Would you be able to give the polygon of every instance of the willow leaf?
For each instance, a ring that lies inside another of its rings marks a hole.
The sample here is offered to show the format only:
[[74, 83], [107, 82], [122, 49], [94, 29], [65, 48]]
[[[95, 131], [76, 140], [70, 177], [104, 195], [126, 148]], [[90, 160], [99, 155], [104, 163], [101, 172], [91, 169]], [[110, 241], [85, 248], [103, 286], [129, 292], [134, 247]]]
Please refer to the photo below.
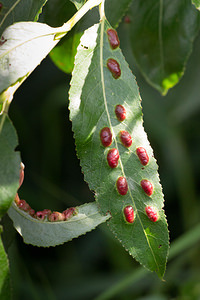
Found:
[[0, 86], [0, 94], [6, 91], [11, 85], [14, 86], [13, 93], [20, 85], [40, 63], [48, 54], [59, 41], [90, 9], [100, 4], [102, 0], [88, 0], [77, 12], [74, 16], [60, 27], [53, 28], [45, 24], [33, 22], [24, 22], [16, 23], [10, 26], [4, 31], [0, 41], [0, 73], [1, 77]]
[[22, 80], [28, 76], [40, 63], [47, 55], [50, 51], [58, 42], [55, 38], [56, 29], [53, 28], [45, 24], [40, 23], [28, 22], [20, 22], [10, 26], [5, 30], [2, 36], [0, 46], [0, 73], [1, 77], [0, 86], [0, 93], [7, 89], [9, 86], [13, 85], [17, 82]]
[[99, 211], [96, 202], [92, 203], [85, 204], [76, 208], [78, 213], [67, 221], [51, 222], [38, 220], [32, 217], [27, 213], [21, 210], [13, 203], [8, 212], [9, 217], [13, 220], [14, 226], [19, 233], [23, 238], [25, 243], [34, 245], [35, 246], [47, 247], [54, 246], [62, 244], [90, 231], [100, 224], [104, 222], [110, 218], [109, 214], [102, 216]]
[[[74, 132], [77, 152], [85, 178], [89, 185], [90, 189], [95, 191], [96, 200], [99, 204], [103, 214], [110, 212], [112, 217], [108, 223], [111, 230], [133, 257], [147, 268], [156, 272], [162, 278], [164, 274], [169, 245], [167, 224], [163, 209], [163, 195], [157, 171], [157, 165], [143, 127], [141, 104], [141, 100], [135, 79], [119, 48], [112, 50], [108, 41], [107, 30], [110, 26], [107, 21], [103, 18], [100, 24], [97, 24], [85, 31], [77, 50], [69, 95], [70, 95], [70, 115]], [[110, 148], [115, 148], [119, 150], [120, 157], [118, 167], [111, 169], [107, 164], [107, 153]], [[106, 148], [102, 146], [100, 139], [100, 130], [105, 127], [110, 127], [113, 138], [111, 146]], [[117, 60], [121, 69], [121, 75], [118, 79], [114, 79], [107, 67], [107, 61], [110, 57]], [[149, 164], [143, 168], [136, 154], [136, 149], [139, 145], [145, 148], [150, 158]], [[126, 177], [129, 189], [127, 194], [123, 196], [116, 191], [116, 182], [119, 176]], [[129, 149], [125, 148], [118, 139], [120, 130], [126, 130], [131, 134], [133, 142]], [[144, 210], [147, 205], [153, 206], [159, 211], [159, 220], [153, 224], [147, 217]], [[135, 221], [131, 225], [124, 220], [123, 209], [129, 205], [133, 206], [135, 213]], [[140, 185], [140, 181], [145, 178], [153, 183], [154, 191], [151, 197], [145, 194]], [[115, 116], [115, 107], [118, 104], [124, 105], [127, 113], [126, 119], [120, 123]]]

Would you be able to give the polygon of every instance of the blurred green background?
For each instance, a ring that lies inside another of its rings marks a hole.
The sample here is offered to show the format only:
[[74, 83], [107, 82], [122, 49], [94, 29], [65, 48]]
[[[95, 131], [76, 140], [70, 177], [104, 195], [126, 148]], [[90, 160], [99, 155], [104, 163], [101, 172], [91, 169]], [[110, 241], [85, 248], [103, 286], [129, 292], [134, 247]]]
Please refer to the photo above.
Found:
[[[10, 263], [12, 274], [14, 300], [38, 300], [43, 299], [54, 300], [95, 299], [114, 285], [119, 289], [113, 296], [98, 297], [101, 299], [120, 299], [127, 300], [135, 299], [162, 300], [166, 299], [195, 300], [200, 299], [200, 241], [182, 251], [168, 262], [165, 279], [163, 282], [150, 272], [140, 273], [140, 265], [132, 259], [110, 232], [105, 223], [93, 231], [64, 245], [53, 248], [39, 248], [24, 244], [20, 236], [15, 233], [14, 242], [9, 249]], [[94, 195], [89, 190], [84, 180], [75, 151], [75, 147], [68, 109], [68, 90], [71, 76], [63, 73], [47, 57], [26, 81], [16, 93], [10, 108], [9, 114], [18, 134], [22, 161], [25, 165], [25, 179], [19, 193], [21, 198], [26, 200], [36, 210], [47, 208], [58, 211], [87, 202], [94, 201]], [[128, 44], [127, 35], [128, 27], [123, 21], [118, 30], [121, 43], [121, 48], [133, 72], [136, 76], [142, 99], [144, 118], [144, 125], [159, 165], [159, 173], [165, 196], [165, 211], [167, 216], [172, 243], [200, 222], [200, 86], [200, 58], [199, 54], [200, 44], [200, 35], [196, 38], [193, 51], [186, 68], [185, 74], [179, 84], [164, 97], [148, 85], [138, 71]], [[128, 283], [123, 290], [119, 287], [125, 278]]]

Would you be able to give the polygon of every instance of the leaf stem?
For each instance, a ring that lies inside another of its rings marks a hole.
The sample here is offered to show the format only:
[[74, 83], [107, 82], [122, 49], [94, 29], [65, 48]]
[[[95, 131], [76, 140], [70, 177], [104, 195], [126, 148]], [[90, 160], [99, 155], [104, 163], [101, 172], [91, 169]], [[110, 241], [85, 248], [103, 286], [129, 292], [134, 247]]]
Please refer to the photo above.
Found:
[[105, 10], [104, 6], [105, 0], [102, 0], [102, 1], [99, 6], [100, 19], [101, 21], [104, 17], [105, 19]]
[[90, 10], [94, 7], [99, 5], [105, 1], [103, 0], [88, 0], [74, 15], [70, 20], [65, 23], [60, 27], [56, 29], [57, 33], [55, 37], [56, 38], [60, 39], [61, 38], [69, 31], [70, 31], [77, 22]]

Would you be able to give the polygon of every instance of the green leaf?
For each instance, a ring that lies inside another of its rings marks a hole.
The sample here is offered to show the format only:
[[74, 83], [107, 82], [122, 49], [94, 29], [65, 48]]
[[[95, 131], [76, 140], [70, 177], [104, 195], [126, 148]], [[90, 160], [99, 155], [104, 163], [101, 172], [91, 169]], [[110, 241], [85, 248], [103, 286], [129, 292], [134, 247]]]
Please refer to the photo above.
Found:
[[110, 218], [110, 215], [108, 214], [104, 216], [99, 213], [98, 207], [96, 203], [90, 203], [77, 207], [78, 214], [72, 217], [67, 221], [52, 222], [44, 221], [40, 221], [32, 217], [27, 213], [21, 210], [13, 203], [8, 212], [9, 217], [13, 220], [14, 226], [19, 233], [23, 238], [25, 243], [30, 244], [37, 246], [47, 247], [54, 246], [62, 244], [90, 231], [100, 224], [104, 222]]
[[9, 86], [13, 85], [17, 82], [23, 81], [40, 63], [57, 43], [59, 40], [55, 39], [55, 35], [56, 29], [49, 26], [45, 24], [40, 23], [28, 22], [20, 22], [22, 23], [17, 23], [7, 28], [3, 34], [0, 47], [0, 73], [1, 77], [0, 86], [0, 93], [7, 89]]
[[119, 24], [122, 18], [126, 12], [132, 1], [133, 0], [107, 0], [105, 3], [105, 9], [107, 18], [109, 22], [113, 27], [117, 27]]
[[162, 94], [165, 95], [169, 89], [176, 85], [184, 73], [185, 65], [192, 50], [193, 42], [196, 36], [200, 26], [200, 17], [198, 13], [195, 9], [190, 0], [162, 1], [158, 0], [144, 1], [135, 0], [131, 7], [130, 14], [131, 22], [129, 25], [132, 49], [137, 65], [147, 81]]
[[5, 214], [13, 201], [17, 191], [19, 184], [20, 161], [20, 156], [18, 152], [15, 152], [15, 149], [18, 144], [17, 136], [14, 128], [9, 118], [4, 115], [0, 116], [0, 218]]
[[30, 1], [24, 0], [1, 0], [2, 7], [0, 13], [0, 36], [6, 28], [16, 22], [23, 21], [33, 21], [38, 19], [39, 13], [41, 13], [42, 8], [46, 2], [48, 0], [28, 0]]
[[192, 0], [192, 2], [196, 7], [199, 11], [200, 9], [200, 0]]
[[50, 56], [55, 65], [64, 72], [69, 73], [71, 73], [73, 69], [74, 65], [74, 59], [76, 52], [77, 47], [80, 41], [80, 38], [82, 34], [82, 32], [77, 32], [71, 35], [70, 34], [64, 38], [62, 40], [50, 53]]
[[[10, 300], [11, 298], [11, 293], [10, 278], [9, 265], [7, 256], [3, 245], [1, 237], [0, 240], [0, 299], [3, 300]], [[0, 235], [2, 231], [2, 227], [0, 227]]]
[[[111, 230], [133, 257], [147, 268], [156, 272], [161, 278], [164, 274], [169, 245], [167, 224], [163, 209], [163, 195], [157, 171], [157, 164], [143, 128], [142, 114], [140, 102], [141, 100], [135, 79], [124, 58], [120, 49], [112, 50], [109, 44], [106, 31], [110, 26], [103, 17], [101, 24], [96, 24], [85, 32], [78, 47], [72, 78], [70, 92], [70, 115], [74, 132], [77, 152], [85, 179], [89, 184], [90, 189], [95, 191], [96, 199], [99, 204], [103, 214], [110, 212], [112, 217], [108, 223]], [[108, 166], [106, 157], [110, 148], [118, 148], [120, 156], [118, 167], [112, 169]], [[106, 149], [101, 145], [100, 136], [101, 129], [108, 126], [111, 130], [113, 137], [112, 145]], [[117, 59], [121, 69], [121, 75], [119, 79], [114, 79], [106, 65], [109, 58]], [[138, 146], [144, 146], [151, 159], [146, 167], [142, 167], [135, 151]], [[129, 188], [128, 193], [124, 196], [119, 195], [116, 189], [116, 182], [119, 176], [126, 176]], [[119, 141], [119, 132], [124, 129], [129, 131], [132, 137], [133, 143], [130, 149], [126, 149]], [[135, 220], [133, 224], [127, 224], [124, 219], [123, 208], [128, 205], [134, 206], [135, 214]], [[146, 205], [154, 206], [159, 212], [159, 221], [153, 223], [146, 217], [145, 210]], [[145, 178], [149, 180], [154, 184], [154, 192], [150, 198], [145, 194], [140, 185], [140, 181]], [[115, 116], [115, 107], [118, 103], [125, 106], [127, 113], [126, 120], [120, 123]]]

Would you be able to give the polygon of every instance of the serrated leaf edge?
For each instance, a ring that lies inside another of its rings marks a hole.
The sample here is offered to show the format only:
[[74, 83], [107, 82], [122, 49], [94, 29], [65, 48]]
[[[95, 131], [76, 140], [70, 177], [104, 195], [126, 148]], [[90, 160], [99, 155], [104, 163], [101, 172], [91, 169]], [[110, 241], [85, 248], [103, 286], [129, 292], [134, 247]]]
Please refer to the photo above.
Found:
[[[107, 115], [108, 119], [109, 125], [111, 129], [116, 149], [118, 149], [118, 143], [115, 135], [112, 129], [113, 127], [111, 121], [111, 120], [108, 109], [106, 96], [105, 87], [104, 77], [103, 64], [103, 52], [104, 28], [106, 19], [104, 16], [101, 21], [100, 43], [100, 62], [101, 78], [103, 93], [104, 102]], [[141, 219], [140, 219], [136, 205], [131, 193], [130, 189], [128, 187], [128, 191], [132, 202], [134, 207], [134, 210], [137, 214], [137, 218], [138, 218], [142, 229], [146, 238], [147, 242], [148, 245], [150, 249], [156, 265], [159, 271], [159, 265], [157, 261], [153, 251], [151, 247], [150, 243], [143, 226]], [[126, 177], [121, 158], [119, 158], [119, 163], [122, 171], [122, 175], [125, 177]]]
[[[59, 224], [67, 223], [71, 223], [89, 218], [89, 217], [97, 215], [100, 215], [100, 212], [96, 202], [86, 203], [75, 208], [78, 212], [76, 215], [72, 216], [69, 220], [63, 221], [52, 222], [39, 220], [32, 217], [26, 212], [18, 208], [16, 204], [13, 201], [11, 208], [8, 210], [8, 216], [12, 219], [14, 226], [17, 231], [22, 237], [25, 243], [33, 245], [33, 246], [49, 248], [47, 247], [55, 247], [55, 246], [64, 244], [66, 242], [70, 241], [75, 238], [77, 238], [81, 235], [85, 235], [86, 233], [91, 231], [96, 228], [96, 227], [102, 223], [106, 222], [111, 216], [108, 212], [106, 215], [102, 215], [102, 221], [97, 224], [96, 226], [89, 228], [85, 232], [71, 238], [66, 241], [61, 242], [54, 245], [45, 246], [39, 245], [35, 243], [26, 242], [26, 240], [23, 236], [19, 227], [15, 225], [15, 220], [11, 217], [12, 212], [10, 210], [14, 209], [14, 210], [24, 218], [31, 222], [35, 223], [44, 224], [50, 226], [56, 226]], [[92, 206], [97, 208], [97, 211], [93, 213], [80, 217], [79, 213], [79, 209], [88, 206], [89, 204], [90, 208]], [[74, 227], [76, 226], [75, 224]]]

